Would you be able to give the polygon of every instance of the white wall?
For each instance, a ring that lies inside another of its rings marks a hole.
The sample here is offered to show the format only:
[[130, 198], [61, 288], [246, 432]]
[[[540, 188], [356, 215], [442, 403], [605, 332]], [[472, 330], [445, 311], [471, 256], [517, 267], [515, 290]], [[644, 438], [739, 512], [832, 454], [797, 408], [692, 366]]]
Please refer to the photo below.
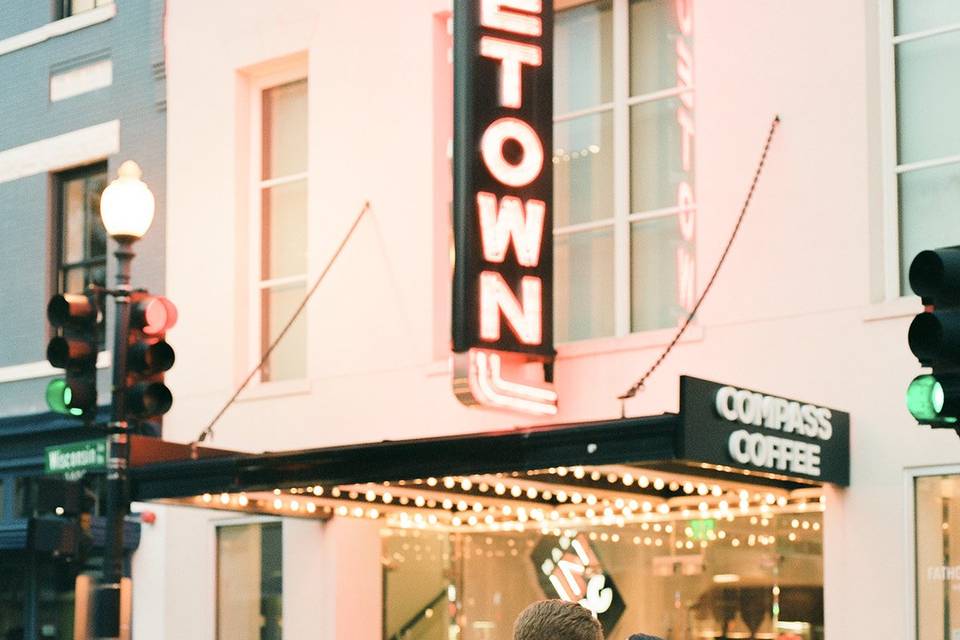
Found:
[[[449, 8], [444, 0], [276, 0], [270, 3], [169, 0], [167, 13], [169, 165], [168, 292], [181, 309], [180, 324], [170, 335], [179, 359], [169, 377], [177, 404], [166, 422], [166, 437], [187, 442], [198, 434], [247, 372], [244, 276], [247, 272], [244, 73], [266, 62], [306, 52], [310, 83], [310, 269], [317, 274], [366, 199], [373, 209], [310, 305], [309, 390], [235, 404], [217, 426], [215, 446], [260, 451], [465, 432], [533, 423], [519, 416], [463, 408], [453, 397], [445, 364], [434, 357], [433, 295], [435, 240], [433, 201], [433, 13]], [[825, 532], [827, 637], [851, 639], [906, 635], [906, 604], [904, 468], [957, 461], [957, 436], [915, 427], [903, 407], [904, 389], [918, 366], [906, 347], [905, 307], [870, 303], [883, 274], [875, 270], [881, 209], [877, 207], [879, 111], [872, 101], [878, 91], [875, 9], [870, 3], [847, 1], [701, 0], [696, 3], [696, 160], [698, 285], [705, 284], [737, 218], [773, 114], [783, 118], [745, 224], [699, 319], [694, 338], [681, 344], [627, 409], [632, 416], [676, 410], [678, 374], [684, 373], [804, 399], [851, 412], [852, 418], [852, 487], [830, 493]], [[619, 416], [617, 397], [655, 359], [670, 332], [651, 342], [646, 336], [561, 347], [556, 373], [562, 403], [558, 422]], [[140, 628], [138, 638], [204, 637], [209, 631], [209, 562], [184, 561], [196, 552], [189, 517], [169, 509], [170, 523], [146, 531], [137, 567], [166, 563], [165, 619], [160, 635]], [[324, 604], [337, 612], [322, 637], [342, 638], [340, 600]], [[379, 617], [374, 624], [351, 638], [378, 638]], [[312, 538], [317, 532], [297, 529], [284, 535]], [[338, 568], [348, 557], [326, 548]], [[157, 589], [155, 573], [137, 589]], [[337, 534], [324, 543], [362, 540]], [[160, 551], [152, 536], [167, 536]], [[289, 628], [308, 629], [304, 619]]]

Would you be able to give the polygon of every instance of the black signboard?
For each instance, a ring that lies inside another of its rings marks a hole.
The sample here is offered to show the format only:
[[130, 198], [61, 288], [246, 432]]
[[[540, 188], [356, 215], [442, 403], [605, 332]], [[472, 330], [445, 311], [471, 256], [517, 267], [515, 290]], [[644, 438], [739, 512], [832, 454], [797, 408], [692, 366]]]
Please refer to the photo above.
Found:
[[553, 357], [552, 302], [553, 247], [552, 242], [552, 120], [553, 112], [552, 60], [553, 2], [536, 0], [456, 0], [454, 10], [454, 62], [455, 84], [454, 141], [454, 215], [455, 255], [452, 326], [453, 350], [459, 354], [477, 348], [526, 354], [544, 358]]
[[849, 485], [849, 414], [813, 404], [733, 386], [682, 376], [680, 394], [681, 428], [678, 438], [678, 457], [685, 460], [748, 470], [760, 474], [832, 483], [843, 486]]

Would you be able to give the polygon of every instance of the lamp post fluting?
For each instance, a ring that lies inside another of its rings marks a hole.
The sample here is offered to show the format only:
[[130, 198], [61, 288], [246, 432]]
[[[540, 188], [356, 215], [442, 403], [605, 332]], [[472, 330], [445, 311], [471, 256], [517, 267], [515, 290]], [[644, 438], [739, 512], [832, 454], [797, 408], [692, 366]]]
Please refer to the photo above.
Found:
[[104, 191], [101, 198], [101, 214], [107, 233], [119, 243], [115, 254], [117, 261], [116, 286], [111, 292], [115, 300], [116, 315], [112, 372], [112, 407], [111, 411], [107, 477], [107, 521], [102, 580], [98, 586], [95, 603], [94, 636], [97, 640], [121, 639], [121, 587], [124, 571], [124, 523], [130, 507], [129, 480], [127, 470], [129, 459], [129, 431], [126, 397], [127, 362], [130, 325], [131, 264], [134, 257], [133, 244], [145, 234], [153, 219], [155, 202], [149, 188], [140, 180], [142, 172], [135, 162], [127, 161], [121, 165], [117, 178]]

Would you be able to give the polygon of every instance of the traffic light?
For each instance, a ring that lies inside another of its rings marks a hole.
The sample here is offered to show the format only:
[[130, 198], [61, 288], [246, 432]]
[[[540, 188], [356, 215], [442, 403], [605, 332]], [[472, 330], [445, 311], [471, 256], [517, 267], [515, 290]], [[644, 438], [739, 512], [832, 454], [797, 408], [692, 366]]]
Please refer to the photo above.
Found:
[[55, 412], [92, 420], [96, 413], [97, 400], [96, 361], [100, 349], [98, 323], [101, 318], [100, 294], [96, 291], [82, 294], [64, 294], [52, 296], [47, 307], [48, 320], [58, 331], [58, 335], [51, 339], [47, 348], [47, 359], [53, 367], [65, 370], [66, 376], [49, 382], [46, 392], [47, 405]]
[[173, 366], [175, 359], [174, 349], [165, 341], [165, 333], [176, 324], [177, 311], [172, 302], [161, 296], [154, 296], [144, 291], [136, 291], [131, 294], [131, 314], [128, 338], [127, 373], [125, 388], [126, 411], [129, 418], [139, 420], [162, 416], [172, 407], [172, 394], [164, 383], [164, 373]]
[[909, 270], [909, 282], [914, 292], [920, 296], [925, 310], [914, 318], [909, 328], [908, 339], [910, 348], [924, 367], [931, 367], [931, 373], [918, 376], [910, 383], [907, 393], [907, 408], [919, 423], [942, 428], [960, 428], [960, 333], [960, 246], [921, 251], [914, 259]]

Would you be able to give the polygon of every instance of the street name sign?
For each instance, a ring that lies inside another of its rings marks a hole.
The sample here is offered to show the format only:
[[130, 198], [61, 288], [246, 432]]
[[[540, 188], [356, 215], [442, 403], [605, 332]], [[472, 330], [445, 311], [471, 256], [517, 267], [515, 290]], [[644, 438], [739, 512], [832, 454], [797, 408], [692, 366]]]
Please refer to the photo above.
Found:
[[80, 471], [95, 470], [106, 470], [107, 462], [107, 442], [105, 438], [77, 442], [45, 448], [45, 474], [62, 474]]

